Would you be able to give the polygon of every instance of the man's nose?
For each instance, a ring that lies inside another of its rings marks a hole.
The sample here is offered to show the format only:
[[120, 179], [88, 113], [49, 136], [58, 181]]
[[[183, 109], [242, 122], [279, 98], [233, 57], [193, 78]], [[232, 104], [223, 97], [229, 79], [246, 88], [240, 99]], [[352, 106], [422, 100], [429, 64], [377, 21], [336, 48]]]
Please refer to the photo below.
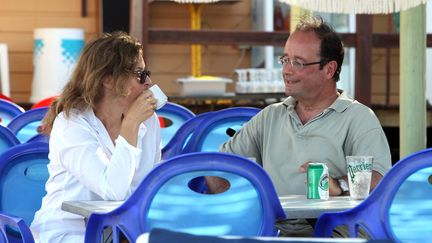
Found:
[[282, 72], [283, 74], [287, 73], [292, 74], [294, 72], [293, 67], [290, 63], [285, 63], [287, 64], [283, 64], [282, 67]]

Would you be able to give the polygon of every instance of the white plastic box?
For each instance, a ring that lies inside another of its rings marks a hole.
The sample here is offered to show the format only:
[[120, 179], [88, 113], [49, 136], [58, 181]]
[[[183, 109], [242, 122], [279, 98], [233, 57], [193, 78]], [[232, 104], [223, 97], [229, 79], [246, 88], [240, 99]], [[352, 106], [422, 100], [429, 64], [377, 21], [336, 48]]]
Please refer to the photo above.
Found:
[[226, 93], [226, 84], [234, 82], [230, 79], [210, 76], [204, 76], [200, 77], [190, 77], [177, 79], [177, 81], [180, 85], [180, 96], [194, 96], [215, 95], [222, 95]]

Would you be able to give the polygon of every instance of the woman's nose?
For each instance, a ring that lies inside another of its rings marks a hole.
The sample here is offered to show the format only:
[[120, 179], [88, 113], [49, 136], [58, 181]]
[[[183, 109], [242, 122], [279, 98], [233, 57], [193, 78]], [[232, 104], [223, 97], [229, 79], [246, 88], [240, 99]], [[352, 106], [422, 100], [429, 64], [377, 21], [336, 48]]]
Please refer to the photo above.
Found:
[[149, 86], [151, 86], [153, 83], [150, 77], [147, 77], [144, 83], [144, 85]]

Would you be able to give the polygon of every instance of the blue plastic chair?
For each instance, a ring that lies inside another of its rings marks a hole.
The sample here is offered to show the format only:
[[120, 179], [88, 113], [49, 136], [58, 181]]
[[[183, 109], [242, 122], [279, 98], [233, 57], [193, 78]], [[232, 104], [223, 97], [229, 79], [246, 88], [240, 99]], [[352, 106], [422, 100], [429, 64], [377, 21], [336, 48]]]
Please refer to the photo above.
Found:
[[13, 118], [19, 115], [24, 112], [24, 109], [16, 104], [12, 102], [2, 99], [0, 99], [0, 125], [7, 126]]
[[[300, 243], [311, 242], [309, 243], [318, 242], [331, 242], [327, 240], [323, 241], [316, 241], [308, 239], [302, 238], [291, 239], [287, 240], [286, 238], [282, 237], [265, 237], [261, 238], [257, 237], [242, 237], [206, 236], [196, 235], [179, 232], [163, 229], [159, 229], [155, 228], [157, 229], [152, 229], [150, 233], [146, 233], [142, 236], [139, 237], [143, 239], [137, 240], [137, 242], [160, 243], [169, 243], [173, 242], [178, 243], [287, 243], [291, 242]], [[334, 241], [337, 242], [351, 242], [345, 239], [345, 241]], [[148, 241], [144, 240], [148, 239]]]
[[169, 142], [181, 125], [191, 118], [195, 117], [194, 113], [185, 107], [174, 103], [168, 102], [160, 109], [156, 110], [156, 114], [164, 120], [164, 125], [161, 130], [162, 136], [162, 148]]
[[11, 120], [7, 127], [14, 133], [21, 143], [27, 142], [31, 138], [36, 135], [40, 134], [40, 128], [42, 121], [46, 114], [49, 108], [47, 107], [43, 107], [41, 108], [37, 108], [29, 110], [17, 116]]
[[43, 134], [38, 134], [34, 136], [29, 139], [28, 139], [26, 143], [35, 142], [42, 142], [49, 143], [49, 137], [47, 135]]
[[[133, 194], [118, 208], [108, 213], [94, 213], [90, 215], [86, 229], [85, 242], [100, 242], [101, 236], [105, 228], [112, 228], [114, 242], [117, 242], [121, 231], [130, 242], [135, 242], [138, 236], [155, 228], [160, 228], [201, 235], [229, 235], [252, 236], [275, 236], [279, 233], [274, 226], [275, 221], [286, 218], [271, 180], [265, 171], [257, 164], [245, 158], [231, 154], [213, 152], [211, 153], [195, 153], [180, 155], [160, 164], [147, 175]], [[218, 194], [201, 194], [190, 189], [189, 184], [193, 179], [204, 175], [219, 176], [224, 178], [230, 182], [230, 188], [225, 192]]]
[[180, 127], [176, 132], [172, 138], [162, 149], [162, 160], [166, 160], [176, 156], [184, 153], [184, 149], [186, 145], [189, 141], [191, 137], [194, 132], [199, 126], [203, 120], [210, 116], [214, 112], [206, 112], [198, 115], [188, 120], [180, 126]]
[[[34, 240], [31, 232], [28, 225], [25, 223], [23, 219], [15, 217], [0, 213], [0, 242], [3, 243], [23, 242], [24, 243], [34, 243]], [[17, 237], [15, 238], [11, 238], [11, 234], [17, 235]]]
[[228, 134], [229, 129], [237, 133], [240, 130], [244, 123], [248, 121], [261, 110], [257, 108], [247, 107], [232, 107], [214, 112], [211, 116], [201, 122], [192, 135], [190, 140], [184, 148], [183, 153], [200, 152], [207, 152], [218, 151], [220, 145], [227, 141], [230, 137]]
[[49, 149], [48, 144], [43, 142], [35, 142], [31, 143], [26, 143], [17, 145], [11, 148], [0, 155], [0, 212], [22, 218], [29, 226], [33, 219], [34, 215], [41, 205], [42, 198], [46, 193], [45, 188], [45, 184], [49, 176], [47, 165], [49, 161], [48, 157]]
[[325, 213], [320, 216], [315, 226], [315, 236], [320, 237], [330, 237], [334, 228], [339, 225], [347, 225], [349, 228], [350, 237], [357, 237], [358, 228], [361, 227], [370, 235], [372, 239], [390, 239], [399, 242], [428, 242], [432, 237], [432, 149], [427, 149], [422, 151], [415, 153], [397, 162], [387, 173], [372, 193], [360, 204], [354, 208], [343, 212], [335, 213]]
[[0, 126], [0, 154], [12, 147], [21, 143], [20, 142], [16, 137], [15, 134], [10, 131], [11, 130], [6, 127]]

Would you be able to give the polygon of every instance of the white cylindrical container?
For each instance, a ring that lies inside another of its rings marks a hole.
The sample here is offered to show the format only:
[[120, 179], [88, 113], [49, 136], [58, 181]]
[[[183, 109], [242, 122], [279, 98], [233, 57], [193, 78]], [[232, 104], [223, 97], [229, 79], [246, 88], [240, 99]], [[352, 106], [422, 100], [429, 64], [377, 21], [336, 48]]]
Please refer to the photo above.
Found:
[[247, 78], [247, 70], [245, 69], [235, 69], [235, 71], [237, 74], [238, 80], [237, 78], [236, 89], [236, 93], [246, 93], [247, 91], [247, 86], [246, 88], [247, 82], [246, 84]]
[[39, 28], [34, 30], [33, 61], [33, 70], [32, 93], [30, 99], [30, 101], [34, 103], [46, 98], [57, 95], [59, 95], [64, 85], [68, 82], [84, 44], [84, 30], [79, 28]]

